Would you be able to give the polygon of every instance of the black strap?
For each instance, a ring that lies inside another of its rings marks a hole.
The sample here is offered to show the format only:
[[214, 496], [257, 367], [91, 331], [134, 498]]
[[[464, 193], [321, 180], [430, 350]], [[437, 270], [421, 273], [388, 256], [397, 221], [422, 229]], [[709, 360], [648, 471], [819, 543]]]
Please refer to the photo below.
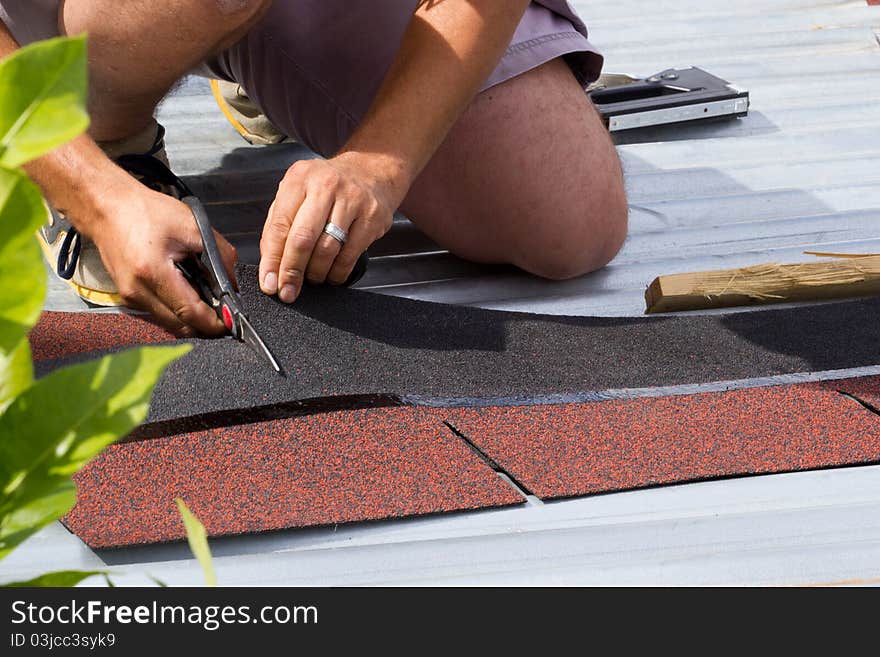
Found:
[[79, 232], [71, 226], [65, 236], [59, 251], [56, 269], [59, 277], [65, 280], [70, 280], [74, 275], [81, 251], [81, 238]]
[[162, 186], [172, 188], [180, 198], [193, 195], [188, 186], [160, 161], [149, 154], [134, 154], [122, 156], [116, 159], [116, 163], [122, 168], [139, 179], [145, 185], [156, 191], [165, 192]]

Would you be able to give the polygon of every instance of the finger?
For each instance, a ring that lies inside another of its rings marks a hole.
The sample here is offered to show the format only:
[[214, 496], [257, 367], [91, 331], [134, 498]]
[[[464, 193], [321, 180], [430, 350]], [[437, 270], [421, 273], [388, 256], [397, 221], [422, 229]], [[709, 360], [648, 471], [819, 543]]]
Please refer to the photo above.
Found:
[[[317, 284], [324, 283], [335, 259], [342, 249], [342, 244], [330, 235], [322, 232], [318, 240], [307, 268], [306, 278], [310, 283]], [[337, 199], [330, 214], [329, 222], [348, 232], [356, 218], [349, 205], [342, 199]]]
[[169, 259], [167, 268], [163, 268], [162, 274], [153, 287], [153, 292], [162, 304], [173, 313], [182, 324], [193, 329], [196, 333], [207, 336], [219, 336], [225, 334], [227, 330], [215, 311], [206, 304], [195, 290]]
[[195, 335], [195, 329], [184, 324], [146, 285], [136, 279], [135, 283], [120, 287], [120, 291], [127, 307], [147, 312], [158, 325], [172, 333], [177, 337], [187, 338]]
[[356, 221], [351, 227], [348, 241], [336, 258], [327, 276], [327, 281], [334, 285], [341, 285], [345, 283], [352, 271], [358, 259], [369, 247], [374, 242], [375, 238], [367, 222], [363, 221]]
[[183, 324], [177, 316], [168, 308], [153, 294], [149, 294], [147, 300], [148, 308], [145, 308], [158, 323], [169, 331], [177, 338], [191, 338], [196, 337], [197, 333], [193, 327]]
[[282, 302], [291, 303], [296, 299], [301, 289], [307, 267], [318, 239], [322, 232], [331, 210], [332, 197], [316, 192], [307, 196], [294, 219], [285, 245], [279, 270], [279, 298]]
[[279, 287], [278, 275], [285, 246], [293, 220], [305, 198], [305, 189], [300, 183], [290, 183], [279, 187], [279, 191], [270, 208], [267, 220], [264, 225], [260, 245], [261, 256], [259, 268], [260, 287], [265, 294], [274, 295], [278, 293]]
[[141, 288], [136, 294], [126, 299], [126, 305], [131, 308], [148, 312], [158, 325], [180, 338], [189, 338], [195, 335], [194, 329], [183, 324], [175, 314], [169, 309], [147, 288]]

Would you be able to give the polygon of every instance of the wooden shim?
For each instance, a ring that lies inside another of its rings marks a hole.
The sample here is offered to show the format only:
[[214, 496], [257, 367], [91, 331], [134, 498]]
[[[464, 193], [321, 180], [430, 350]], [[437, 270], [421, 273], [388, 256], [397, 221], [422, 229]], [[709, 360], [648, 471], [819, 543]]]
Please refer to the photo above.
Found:
[[825, 261], [791, 264], [770, 263], [737, 269], [697, 272], [660, 276], [653, 281], [646, 291], [647, 313], [674, 312], [679, 311], [795, 301], [836, 299], [880, 295], [880, 256], [863, 256]]

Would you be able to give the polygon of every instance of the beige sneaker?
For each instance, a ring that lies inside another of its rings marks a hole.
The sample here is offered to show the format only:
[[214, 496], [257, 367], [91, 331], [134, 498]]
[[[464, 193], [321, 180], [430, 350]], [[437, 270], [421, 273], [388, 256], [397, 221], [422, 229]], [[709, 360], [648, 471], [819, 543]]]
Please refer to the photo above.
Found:
[[248, 142], [255, 145], [269, 145], [295, 141], [279, 131], [250, 99], [244, 89], [238, 83], [212, 79], [210, 85], [215, 99], [222, 113], [237, 132]]
[[[120, 306], [125, 305], [116, 286], [106, 269], [97, 248], [92, 241], [82, 236], [61, 213], [47, 205], [47, 221], [38, 232], [37, 237], [46, 258], [58, 276], [67, 282], [79, 297], [92, 304], [100, 306]], [[165, 130], [161, 125], [155, 123], [142, 133], [124, 141], [101, 145], [109, 157], [138, 180], [152, 189], [179, 198], [192, 194], [189, 188], [169, 170], [164, 141]]]

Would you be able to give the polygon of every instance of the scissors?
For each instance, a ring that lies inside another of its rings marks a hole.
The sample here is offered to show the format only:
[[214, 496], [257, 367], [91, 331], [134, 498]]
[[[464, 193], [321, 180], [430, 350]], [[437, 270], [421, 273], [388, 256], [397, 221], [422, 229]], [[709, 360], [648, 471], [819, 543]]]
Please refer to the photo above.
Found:
[[196, 196], [189, 195], [181, 199], [192, 211], [200, 233], [203, 245], [202, 253], [197, 257], [193, 256], [177, 264], [178, 268], [199, 293], [201, 298], [212, 308], [235, 339], [246, 344], [255, 352], [270, 364], [277, 373], [283, 374], [282, 369], [274, 355], [250, 323], [244, 311], [241, 297], [232, 284], [226, 272], [214, 234], [205, 208]]

